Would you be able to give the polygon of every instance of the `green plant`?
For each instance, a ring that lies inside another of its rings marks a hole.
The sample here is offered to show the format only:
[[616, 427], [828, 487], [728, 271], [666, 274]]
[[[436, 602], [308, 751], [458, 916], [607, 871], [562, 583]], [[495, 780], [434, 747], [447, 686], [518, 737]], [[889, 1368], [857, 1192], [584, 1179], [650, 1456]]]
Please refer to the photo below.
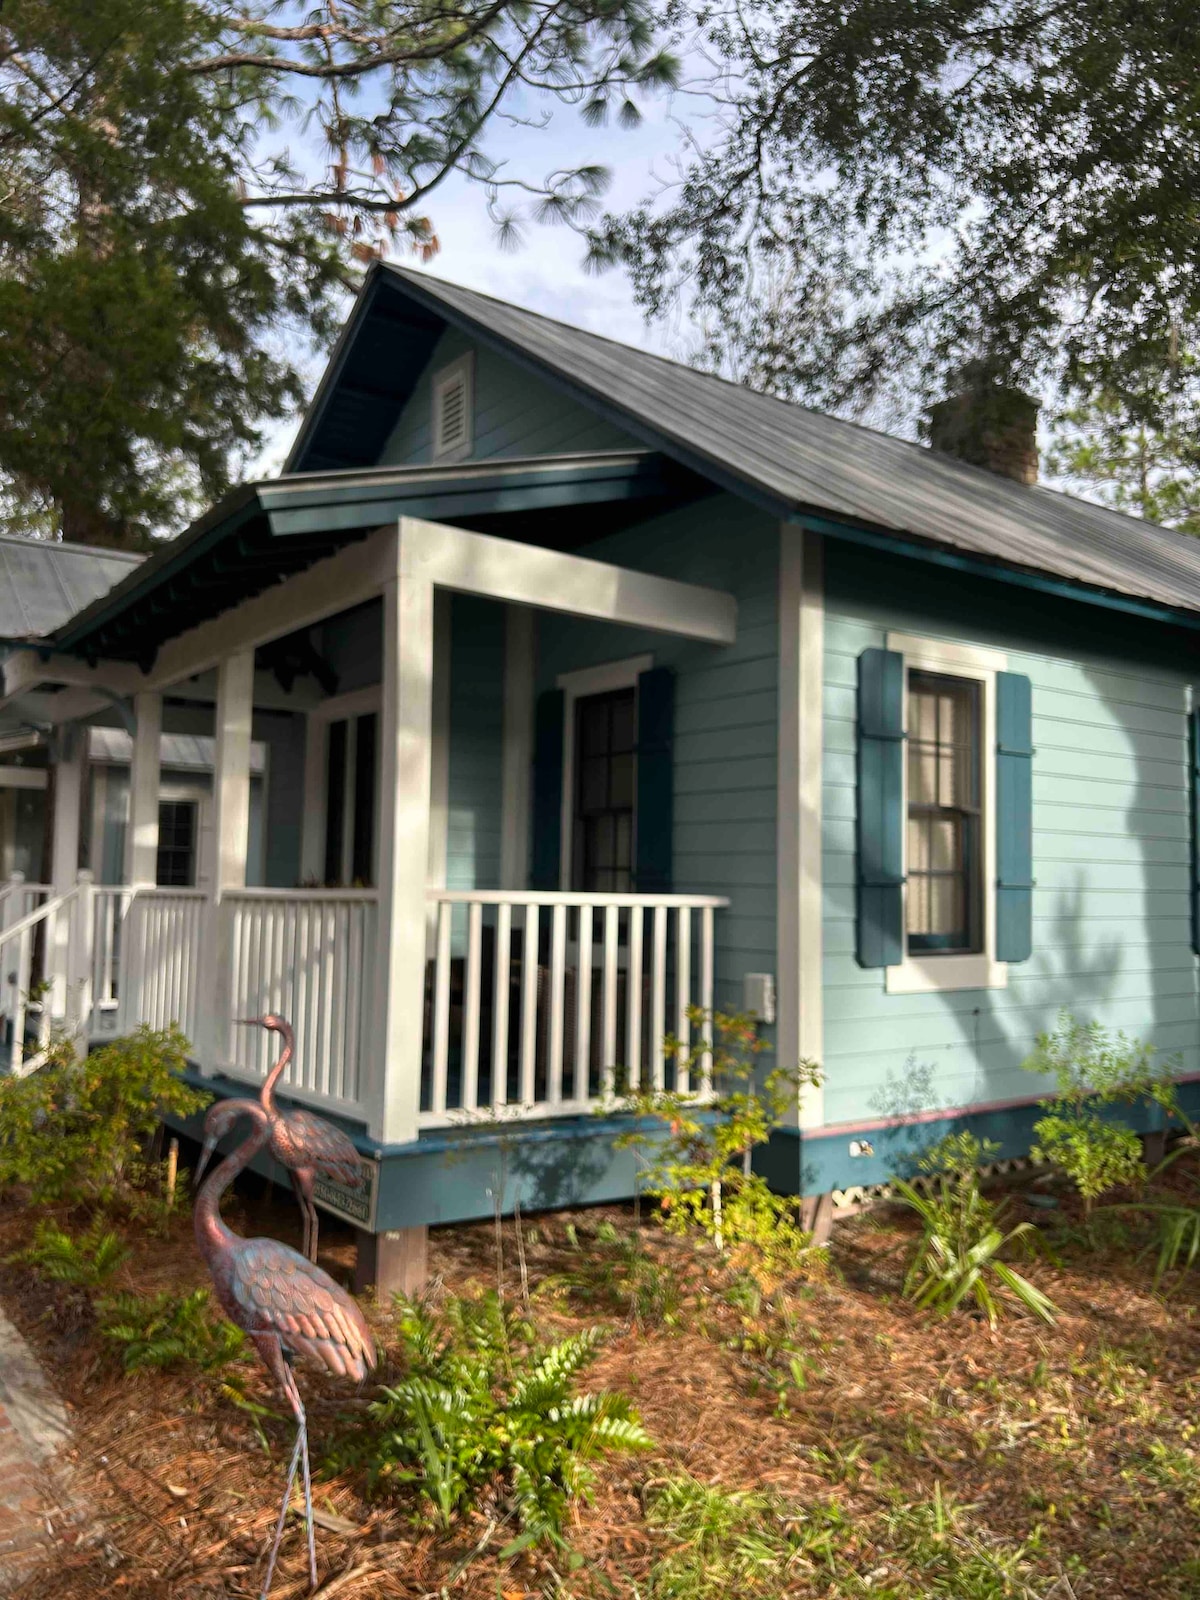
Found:
[[1180, 1066], [1176, 1059], [1159, 1060], [1153, 1047], [1094, 1021], [1083, 1023], [1063, 1009], [1052, 1031], [1039, 1035], [1033, 1053], [1022, 1063], [1026, 1070], [1055, 1079], [1055, 1094], [1041, 1103], [1047, 1114], [1035, 1124], [1034, 1157], [1058, 1165], [1074, 1182], [1089, 1216], [1098, 1197], [1121, 1185], [1142, 1182], [1146, 1177], [1140, 1141], [1132, 1127], [1103, 1113], [1120, 1104], [1157, 1106], [1169, 1116], [1181, 1117], [1174, 1080]]
[[408, 1375], [370, 1406], [371, 1425], [346, 1443], [335, 1458], [339, 1465], [363, 1465], [373, 1488], [412, 1484], [434, 1504], [442, 1527], [491, 1488], [521, 1529], [507, 1553], [540, 1541], [562, 1545], [569, 1502], [587, 1494], [591, 1481], [590, 1461], [602, 1453], [649, 1448], [650, 1441], [626, 1398], [608, 1392], [575, 1394], [575, 1379], [596, 1356], [601, 1334], [594, 1328], [547, 1346], [538, 1342], [532, 1328], [492, 1292], [478, 1300], [451, 1299], [437, 1312], [417, 1303], [402, 1303], [397, 1332]]
[[117, 1234], [105, 1228], [102, 1219], [95, 1219], [84, 1235], [72, 1236], [51, 1222], [41, 1222], [36, 1226], [33, 1243], [24, 1250], [9, 1257], [9, 1261], [30, 1265], [41, 1277], [87, 1289], [96, 1289], [107, 1283], [130, 1255], [130, 1251]]
[[684, 1289], [677, 1271], [654, 1260], [647, 1252], [636, 1230], [621, 1231], [605, 1218], [585, 1240], [572, 1223], [567, 1226], [566, 1235], [572, 1258], [569, 1266], [547, 1280], [549, 1290], [563, 1288], [585, 1303], [601, 1303], [626, 1314], [641, 1327], [675, 1322]]
[[946, 1315], [970, 1299], [994, 1327], [1007, 1297], [1050, 1324], [1057, 1314], [1049, 1298], [1000, 1258], [1001, 1252], [1021, 1238], [1033, 1235], [1032, 1224], [1022, 1222], [1005, 1233], [999, 1225], [1008, 1202], [995, 1205], [980, 1190], [977, 1169], [999, 1148], [963, 1132], [941, 1142], [919, 1163], [931, 1180], [926, 1194], [904, 1179], [892, 1180], [897, 1197], [917, 1213], [923, 1232], [905, 1278], [903, 1293], [917, 1305]]
[[240, 1329], [225, 1320], [212, 1318], [209, 1291], [203, 1287], [182, 1295], [163, 1293], [151, 1296], [123, 1294], [100, 1301], [100, 1334], [119, 1350], [123, 1368], [127, 1373], [147, 1369], [159, 1370], [190, 1365], [204, 1372], [217, 1372], [243, 1356], [246, 1338]]
[[621, 1110], [659, 1125], [654, 1131], [639, 1127], [617, 1138], [617, 1148], [638, 1148], [644, 1161], [646, 1188], [658, 1198], [666, 1225], [681, 1232], [698, 1226], [721, 1253], [736, 1245], [748, 1256], [778, 1229], [773, 1245], [777, 1258], [802, 1256], [812, 1245], [795, 1218], [795, 1201], [775, 1197], [750, 1165], [752, 1149], [765, 1143], [805, 1087], [820, 1084], [820, 1068], [810, 1061], [761, 1073], [758, 1058], [771, 1047], [761, 1037], [753, 1014], [720, 1014], [689, 1006], [690, 1041], [668, 1035], [663, 1051], [687, 1089], [631, 1088], [621, 1098]]
[[725, 1596], [782, 1596], [790, 1573], [799, 1561], [829, 1563], [837, 1546], [845, 1521], [834, 1505], [794, 1509], [776, 1495], [753, 1491], [728, 1491], [682, 1475], [656, 1487], [647, 1500], [647, 1523], [668, 1548], [654, 1560], [644, 1592], [648, 1600], [725, 1600]]
[[0, 1078], [0, 1188], [18, 1185], [28, 1189], [35, 1202], [67, 1201], [108, 1207], [134, 1194], [148, 1173], [142, 1151], [164, 1112], [184, 1116], [204, 1108], [208, 1098], [183, 1082], [189, 1045], [177, 1028], [158, 1032], [144, 1026], [131, 1035], [78, 1059], [68, 1041], [56, 1041], [46, 1066], [24, 1078]]

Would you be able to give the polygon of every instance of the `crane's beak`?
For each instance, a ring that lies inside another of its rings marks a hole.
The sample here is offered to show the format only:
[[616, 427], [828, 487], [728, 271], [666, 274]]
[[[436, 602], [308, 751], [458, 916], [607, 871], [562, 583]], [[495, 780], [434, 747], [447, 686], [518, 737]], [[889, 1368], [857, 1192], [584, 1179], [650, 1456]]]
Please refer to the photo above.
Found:
[[193, 1188], [199, 1187], [206, 1168], [215, 1150], [218, 1141], [215, 1136], [209, 1136], [204, 1142], [200, 1158], [193, 1177]]
[[233, 1019], [234, 1025], [241, 1026], [261, 1026], [261, 1019], [256, 1017], [251, 1018], [237, 1018]]

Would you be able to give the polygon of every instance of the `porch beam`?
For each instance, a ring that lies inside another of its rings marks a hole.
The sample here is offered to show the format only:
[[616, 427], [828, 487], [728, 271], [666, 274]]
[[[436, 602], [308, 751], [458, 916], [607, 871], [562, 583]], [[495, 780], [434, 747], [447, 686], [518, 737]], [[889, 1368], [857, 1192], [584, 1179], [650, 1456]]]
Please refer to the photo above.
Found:
[[389, 527], [378, 532], [163, 644], [146, 686], [162, 689], [220, 664], [228, 655], [252, 649], [376, 597], [394, 572], [395, 529]]
[[725, 592], [443, 524], [403, 518], [399, 522], [401, 572], [437, 586], [583, 618], [648, 629], [712, 644], [730, 644], [736, 640], [736, 599]]
[[159, 834], [159, 797], [162, 724], [162, 702], [159, 694], [145, 691], [134, 696], [135, 726], [131, 764], [129, 814], [125, 845], [125, 882], [135, 886], [152, 886], [156, 883]]
[[45, 656], [37, 649], [21, 649], [14, 652], [3, 661], [4, 701], [50, 684], [79, 689], [88, 689], [107, 695], [129, 695], [149, 686], [148, 679], [136, 666], [121, 662], [105, 660], [92, 665], [77, 657], [54, 653]]

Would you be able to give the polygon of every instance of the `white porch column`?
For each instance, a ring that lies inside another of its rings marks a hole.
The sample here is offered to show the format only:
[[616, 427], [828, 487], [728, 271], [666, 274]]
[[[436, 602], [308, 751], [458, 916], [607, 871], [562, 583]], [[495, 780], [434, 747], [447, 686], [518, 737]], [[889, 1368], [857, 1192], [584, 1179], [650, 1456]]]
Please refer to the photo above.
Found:
[[531, 781], [534, 728], [534, 612], [524, 607], [508, 607], [506, 614], [502, 770], [500, 887], [510, 889], [527, 888]]
[[207, 945], [209, 953], [199, 1011], [200, 1020], [198, 1045], [202, 1068], [210, 1071], [231, 1057], [232, 920], [222, 905], [223, 892], [245, 886], [248, 846], [250, 802], [250, 752], [253, 703], [254, 657], [252, 649], [226, 656], [219, 664], [215, 713], [214, 811], [215, 863], [210, 894]]
[[140, 692], [134, 696], [135, 728], [130, 783], [129, 812], [125, 844], [124, 882], [134, 886], [152, 886], [156, 883], [159, 824], [159, 791], [162, 708], [161, 695], [153, 692]]
[[[823, 1060], [822, 915], [822, 753], [824, 634], [822, 547], [820, 535], [783, 523], [780, 530], [779, 680], [777, 855], [778, 859], [777, 943], [779, 967], [776, 1061], [790, 1067], [800, 1059]], [[800, 1128], [820, 1126], [823, 1120], [823, 1091], [819, 1088], [804, 1090], [799, 1107]]]
[[369, 1131], [383, 1143], [406, 1143], [416, 1139], [419, 1104], [426, 949], [426, 882], [429, 836], [434, 645], [432, 582], [409, 569], [402, 523], [398, 539], [398, 572], [383, 593], [384, 627], [381, 722], [380, 825], [380, 863], [375, 1024], [369, 1037], [374, 1054]]
[[[51, 888], [54, 898], [74, 890], [78, 876], [86, 754], [86, 732], [77, 725], [70, 725], [59, 731], [60, 746], [53, 770], [50, 869]], [[67, 985], [72, 966], [70, 940], [73, 918], [70, 910], [52, 918], [47, 955], [47, 975], [50, 980], [50, 1015], [57, 1018], [65, 1017], [67, 1007]]]

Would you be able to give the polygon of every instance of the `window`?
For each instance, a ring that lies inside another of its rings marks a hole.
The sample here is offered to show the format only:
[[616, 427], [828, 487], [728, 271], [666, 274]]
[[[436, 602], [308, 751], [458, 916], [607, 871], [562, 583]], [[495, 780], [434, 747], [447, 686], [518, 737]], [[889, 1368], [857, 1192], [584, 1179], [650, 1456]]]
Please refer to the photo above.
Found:
[[324, 881], [327, 886], [370, 885], [374, 880], [377, 745], [380, 719], [374, 711], [362, 715], [334, 720], [329, 723], [325, 806]]
[[469, 352], [443, 368], [434, 375], [432, 390], [432, 451], [434, 460], [460, 459], [470, 454], [473, 442], [473, 358]]
[[1008, 672], [1007, 655], [993, 648], [888, 632], [885, 646], [903, 661], [903, 795], [898, 820], [902, 825], [902, 896], [903, 958], [886, 968], [885, 985], [888, 993], [934, 993], [1007, 986], [1007, 963], [997, 955], [997, 786], [996, 729], [998, 676]]
[[982, 875], [980, 789], [980, 685], [976, 681], [910, 669], [907, 680], [908, 784], [906, 924], [908, 949], [912, 952], [979, 952], [982, 948]]
[[583, 891], [630, 892], [633, 882], [634, 773], [635, 752], [635, 688], [624, 688], [577, 698], [575, 730], [574, 866], [572, 886]]
[[160, 802], [156, 879], [157, 885], [165, 887], [194, 887], [196, 883], [196, 865], [198, 834], [198, 802], [191, 800], [170, 800]]

